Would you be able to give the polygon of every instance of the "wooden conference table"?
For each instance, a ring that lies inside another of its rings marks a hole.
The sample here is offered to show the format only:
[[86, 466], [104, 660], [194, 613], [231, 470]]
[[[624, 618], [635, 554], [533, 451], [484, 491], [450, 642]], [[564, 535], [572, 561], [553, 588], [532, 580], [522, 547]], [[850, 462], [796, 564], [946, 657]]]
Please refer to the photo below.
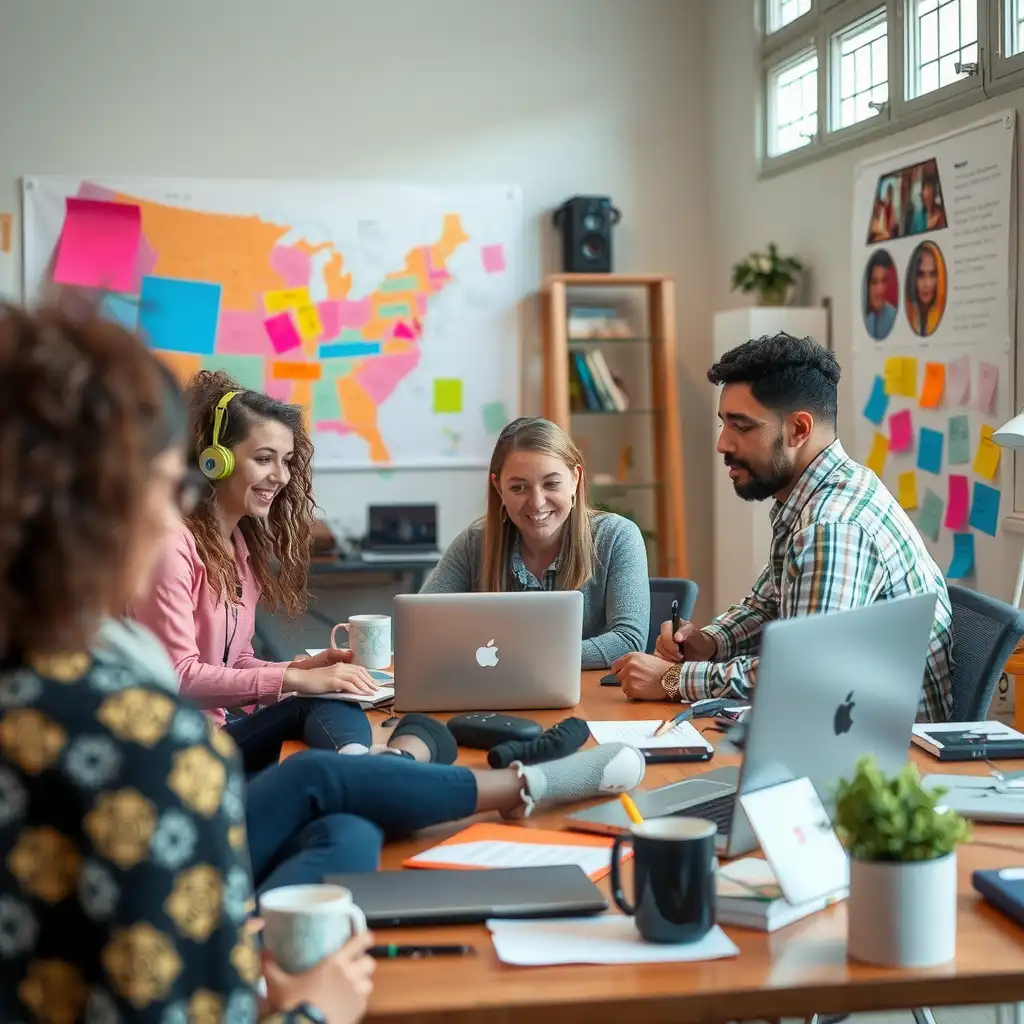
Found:
[[[619, 1022], [705, 1022], [966, 1004], [1004, 1004], [1024, 1001], [1024, 931], [984, 903], [969, 884], [972, 870], [1024, 865], [1024, 827], [976, 826], [973, 842], [958, 848], [959, 890], [957, 956], [953, 964], [931, 969], [883, 969], [846, 960], [846, 908], [842, 903], [771, 934], [728, 926], [725, 930], [741, 950], [738, 958], [696, 963], [521, 968], [500, 964], [484, 925], [379, 930], [378, 942], [465, 943], [476, 948], [476, 956], [380, 962], [367, 1020], [404, 1024], [591, 1024], [595, 1018]], [[548, 726], [571, 714], [594, 720], [654, 719], [678, 711], [678, 705], [627, 702], [618, 688], [599, 686], [600, 672], [584, 672], [582, 702], [573, 710], [522, 713]], [[403, 860], [463, 828], [467, 821], [427, 829], [411, 839], [386, 846], [382, 868], [398, 868]], [[641, 788], [651, 788], [739, 760], [718, 751], [710, 764], [650, 765]], [[529, 817], [524, 827], [558, 828], [565, 808]], [[462, 749], [458, 764], [486, 767], [484, 752]], [[936, 770], [937, 762], [914, 748], [909, 756], [924, 770]], [[371, 712], [379, 740], [388, 734], [379, 725], [387, 715]], [[722, 744], [721, 733], [706, 734], [716, 747]], [[964, 771], [988, 770], [966, 765]], [[599, 884], [608, 895], [607, 879]]]

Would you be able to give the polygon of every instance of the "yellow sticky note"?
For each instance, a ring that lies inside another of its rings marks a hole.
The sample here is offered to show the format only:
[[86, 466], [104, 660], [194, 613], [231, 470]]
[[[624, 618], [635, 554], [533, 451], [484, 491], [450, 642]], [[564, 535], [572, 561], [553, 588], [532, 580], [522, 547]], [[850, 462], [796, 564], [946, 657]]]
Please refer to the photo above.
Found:
[[267, 314], [276, 314], [306, 307], [312, 304], [308, 288], [304, 287], [291, 288], [269, 291], [264, 294], [264, 304]]
[[907, 357], [902, 360], [903, 365], [902, 370], [902, 385], [900, 394], [906, 397], [915, 398], [917, 395], [917, 359], [912, 357]]
[[941, 363], [930, 363], [925, 363], [924, 378], [919, 403], [921, 407], [932, 408], [939, 405], [943, 397], [945, 381], [945, 365]]
[[993, 480], [998, 472], [1001, 453], [1000, 447], [991, 439], [995, 428], [986, 424], [981, 427], [981, 436], [973, 466], [974, 472], [985, 479]]
[[304, 342], [317, 341], [323, 333], [323, 325], [316, 304], [311, 304], [300, 306], [295, 309], [295, 320], [300, 336]]
[[904, 359], [900, 357], [891, 357], [886, 359], [884, 368], [885, 386], [885, 394], [890, 395], [898, 395], [902, 394], [904, 366]]
[[461, 379], [435, 379], [433, 383], [433, 412], [438, 413], [460, 413], [462, 409], [462, 401], [463, 383]]
[[898, 492], [897, 499], [902, 507], [907, 510], [916, 509], [918, 505], [916, 475], [915, 471], [911, 470], [898, 474]]
[[870, 452], [864, 464], [880, 478], [884, 472], [885, 464], [889, 449], [889, 441], [886, 435], [876, 432], [874, 436], [873, 444]]

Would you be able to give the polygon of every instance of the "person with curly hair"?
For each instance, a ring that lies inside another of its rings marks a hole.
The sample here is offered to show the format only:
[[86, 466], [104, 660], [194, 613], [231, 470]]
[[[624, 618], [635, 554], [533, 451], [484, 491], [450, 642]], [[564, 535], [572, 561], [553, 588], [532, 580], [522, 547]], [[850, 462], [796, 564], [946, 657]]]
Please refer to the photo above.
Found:
[[952, 611], [945, 581], [913, 523], [879, 478], [847, 455], [836, 435], [839, 366], [833, 354], [812, 341], [783, 333], [749, 341], [726, 353], [707, 373], [710, 383], [720, 386], [718, 447], [738, 497], [748, 501], [774, 500], [771, 510], [772, 538], [766, 566], [743, 602], [725, 611], [702, 629], [687, 622], [674, 634], [671, 622], [663, 624], [654, 655], [629, 654], [612, 666], [628, 698], [691, 701], [720, 696], [749, 699], [756, 680], [761, 633], [766, 624], [775, 620], [843, 610], [917, 594], [934, 593], [937, 599], [919, 709], [921, 720], [944, 721], [951, 715]]
[[452, 759], [455, 751], [441, 745], [440, 726], [423, 716], [406, 716], [383, 749], [372, 748], [369, 721], [357, 704], [319, 696], [339, 692], [371, 696], [378, 687], [365, 668], [350, 664], [351, 652], [329, 649], [314, 657], [301, 656], [289, 662], [268, 662], [255, 657], [252, 644], [257, 603], [296, 616], [305, 610], [313, 532], [312, 447], [300, 409], [239, 385], [224, 372], [199, 371], [186, 386], [191, 456], [210, 481], [198, 504], [163, 551], [149, 592], [129, 606], [130, 615], [160, 637], [178, 673], [181, 693], [226, 729], [240, 746], [248, 773], [278, 761], [283, 741], [301, 740], [311, 747], [351, 753], [388, 752], [429, 759], [444, 748]]

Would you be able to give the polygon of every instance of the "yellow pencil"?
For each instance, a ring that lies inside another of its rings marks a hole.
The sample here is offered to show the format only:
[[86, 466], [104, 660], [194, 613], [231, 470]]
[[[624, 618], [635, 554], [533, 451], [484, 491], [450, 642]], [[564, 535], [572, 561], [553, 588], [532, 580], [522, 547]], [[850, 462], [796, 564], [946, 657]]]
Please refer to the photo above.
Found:
[[636, 805], [629, 795], [625, 793], [621, 793], [619, 798], [624, 808], [632, 823], [637, 824], [642, 824], [644, 820], [639, 811]]

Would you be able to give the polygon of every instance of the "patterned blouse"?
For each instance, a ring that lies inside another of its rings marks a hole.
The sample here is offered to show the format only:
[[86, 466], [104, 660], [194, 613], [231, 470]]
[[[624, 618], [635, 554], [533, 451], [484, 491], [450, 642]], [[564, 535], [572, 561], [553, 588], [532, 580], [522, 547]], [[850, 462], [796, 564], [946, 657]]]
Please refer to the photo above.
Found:
[[234, 742], [177, 697], [173, 670], [155, 639], [137, 626], [107, 622], [93, 653], [42, 656], [0, 673], [0, 1020], [8, 1024], [123, 1024], [249, 1024], [260, 1019], [282, 1023], [323, 1020], [312, 1008], [261, 1019], [256, 985], [261, 973], [256, 944], [243, 925], [254, 905], [245, 829], [244, 782]]

